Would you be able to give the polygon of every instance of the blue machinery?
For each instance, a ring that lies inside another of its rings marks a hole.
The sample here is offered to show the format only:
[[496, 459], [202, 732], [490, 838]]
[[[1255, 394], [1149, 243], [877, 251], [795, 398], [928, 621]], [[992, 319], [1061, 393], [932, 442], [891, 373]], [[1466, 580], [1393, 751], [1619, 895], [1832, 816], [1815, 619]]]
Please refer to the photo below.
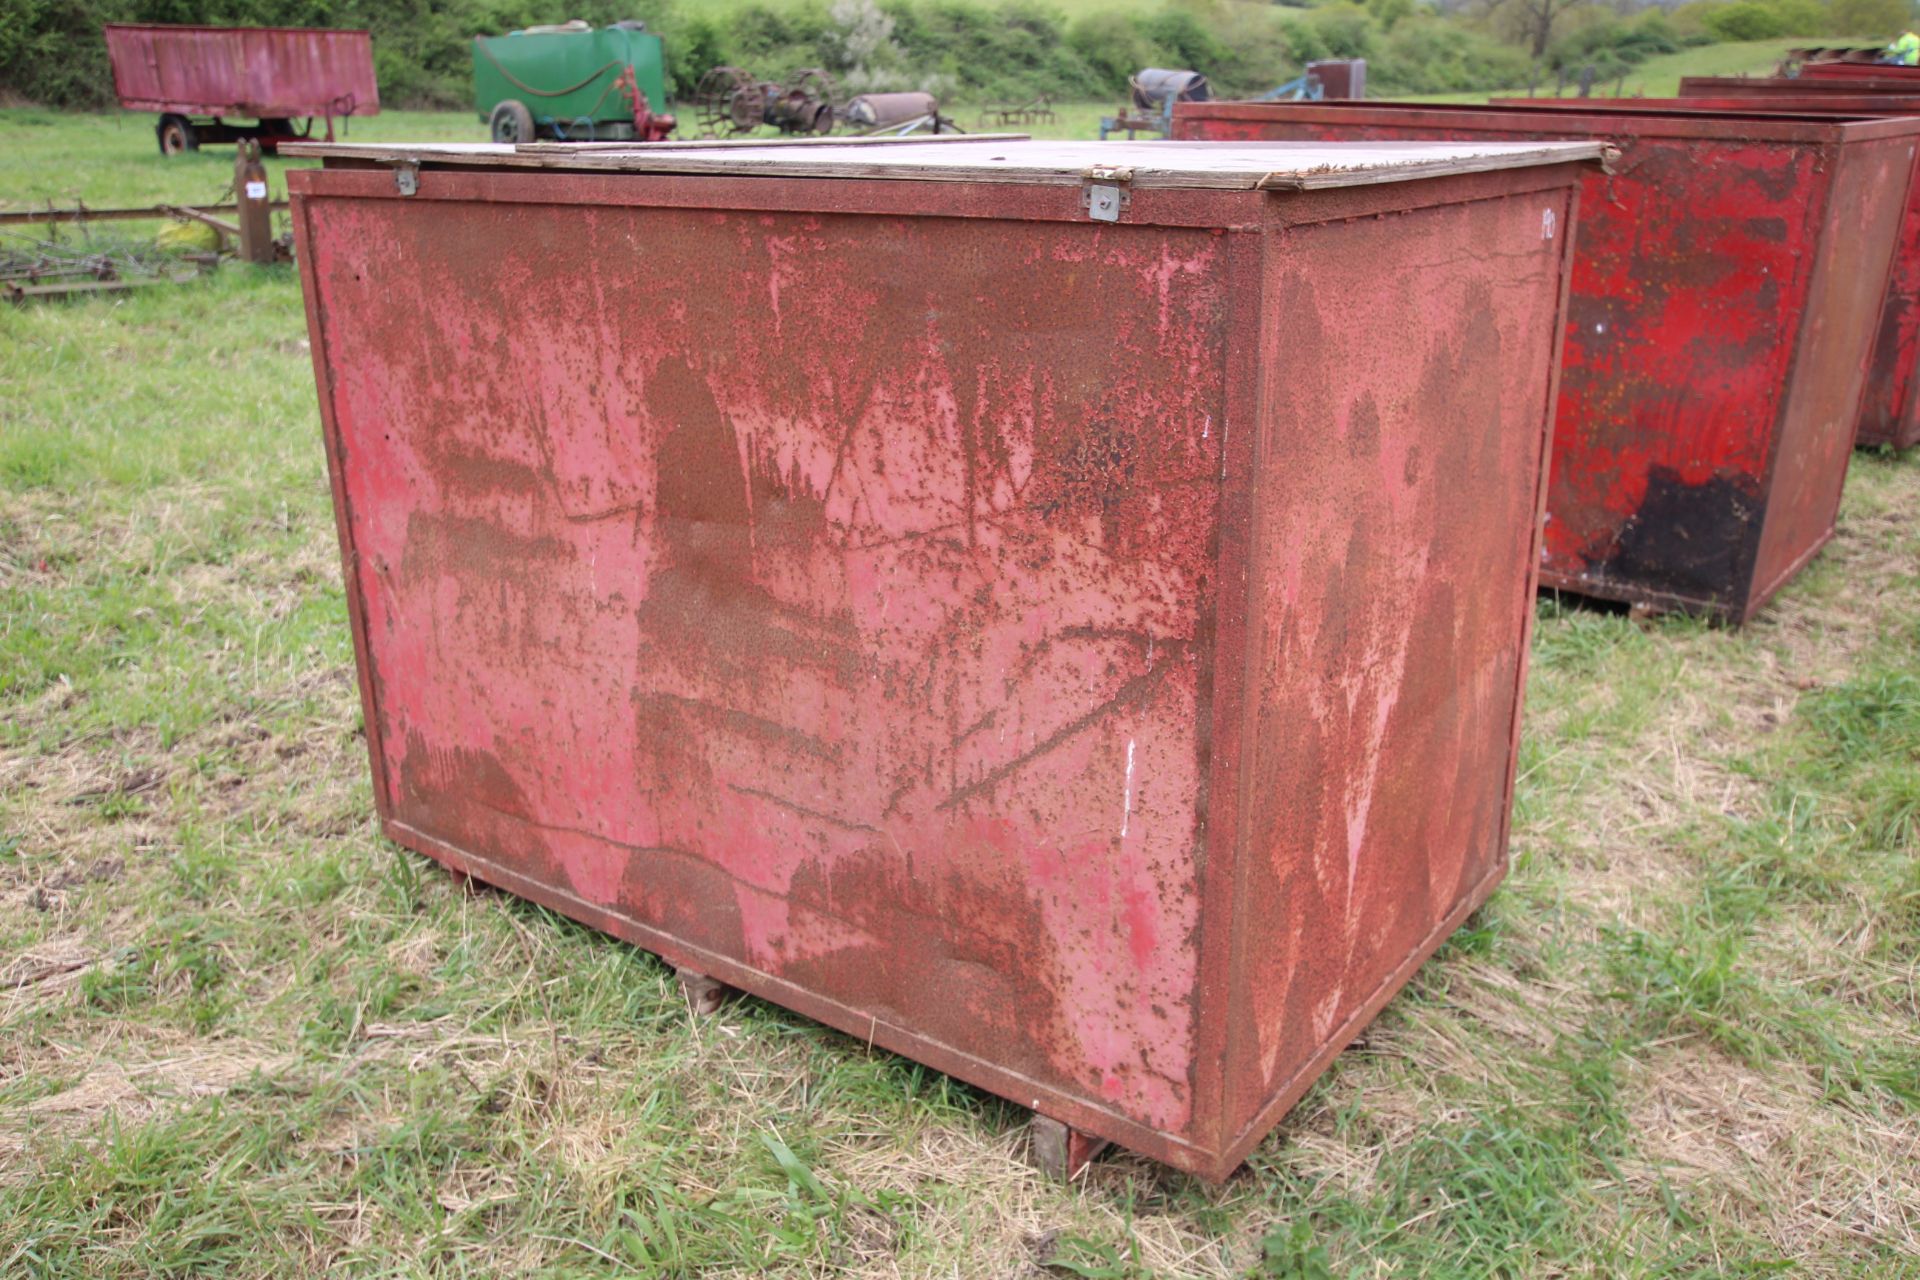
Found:
[[[1117, 116], [1102, 116], [1098, 135], [1104, 142], [1114, 133], [1123, 132], [1130, 141], [1141, 131], [1170, 135], [1174, 103], [1181, 101], [1206, 101], [1212, 98], [1210, 87], [1204, 77], [1195, 72], [1148, 68], [1130, 79], [1132, 105]], [[1306, 73], [1249, 100], [1254, 102], [1293, 101], [1319, 101], [1327, 96], [1321, 77], [1310, 68]]]

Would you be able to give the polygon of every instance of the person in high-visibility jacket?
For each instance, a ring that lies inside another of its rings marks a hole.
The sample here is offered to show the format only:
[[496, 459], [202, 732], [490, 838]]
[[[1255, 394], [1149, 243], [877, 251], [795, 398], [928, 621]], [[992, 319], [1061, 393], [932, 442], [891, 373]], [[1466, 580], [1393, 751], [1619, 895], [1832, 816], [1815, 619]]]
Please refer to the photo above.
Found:
[[1911, 66], [1920, 65], [1920, 35], [1909, 29], [1887, 48], [1887, 61], [1899, 65]]

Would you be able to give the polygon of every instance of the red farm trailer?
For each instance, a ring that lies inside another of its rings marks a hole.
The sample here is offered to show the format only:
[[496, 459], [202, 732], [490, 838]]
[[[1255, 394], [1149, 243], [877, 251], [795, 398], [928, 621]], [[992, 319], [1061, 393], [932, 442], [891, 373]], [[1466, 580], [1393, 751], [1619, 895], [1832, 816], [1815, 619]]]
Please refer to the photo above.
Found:
[[[104, 31], [118, 99], [124, 109], [159, 113], [155, 134], [162, 152], [171, 156], [206, 144], [257, 138], [265, 150], [274, 151], [279, 143], [309, 136], [316, 118], [325, 122], [325, 138], [333, 139], [333, 119], [378, 114], [379, 104], [369, 32], [363, 30], [134, 24], [106, 24]], [[252, 118], [253, 124], [231, 123], [236, 118]], [[295, 119], [304, 119], [304, 127], [296, 132]]]

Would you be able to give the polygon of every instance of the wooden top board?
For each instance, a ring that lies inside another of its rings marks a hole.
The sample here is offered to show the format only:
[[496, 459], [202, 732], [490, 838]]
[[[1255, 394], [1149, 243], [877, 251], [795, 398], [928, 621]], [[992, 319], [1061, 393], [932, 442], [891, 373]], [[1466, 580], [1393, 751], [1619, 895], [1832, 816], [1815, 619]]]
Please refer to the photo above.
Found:
[[1555, 142], [1139, 142], [1045, 141], [974, 135], [935, 139], [833, 140], [787, 143], [533, 144], [281, 144], [281, 155], [417, 164], [670, 174], [741, 175], [1073, 185], [1104, 178], [1134, 187], [1232, 190], [1312, 190], [1568, 162], [1604, 162], [1612, 150], [1598, 140]]

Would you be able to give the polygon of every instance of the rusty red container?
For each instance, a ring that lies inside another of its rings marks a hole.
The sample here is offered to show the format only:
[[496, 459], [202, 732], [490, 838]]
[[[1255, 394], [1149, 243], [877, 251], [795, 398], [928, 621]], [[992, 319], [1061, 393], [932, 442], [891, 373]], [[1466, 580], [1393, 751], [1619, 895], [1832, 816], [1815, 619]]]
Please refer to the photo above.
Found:
[[1798, 77], [1786, 78], [1789, 82], [1885, 82], [1889, 84], [1920, 83], [1920, 67], [1876, 63], [1808, 62], [1801, 64]]
[[[1843, 80], [1804, 78], [1687, 76], [1680, 79], [1680, 98], [1689, 100], [1701, 97], [1735, 97], [1745, 99], [1770, 96], [1793, 97], [1832, 94], [1861, 96], [1888, 93], [1920, 94], [1920, 77], [1895, 79], [1887, 77]], [[1646, 99], [1618, 99], [1609, 101], [1640, 102]]]
[[1319, 80], [1323, 97], [1331, 99], [1366, 99], [1366, 74], [1367, 64], [1365, 59], [1330, 59], [1307, 62], [1304, 69], [1309, 76]]
[[[1920, 444], [1920, 175], [1911, 187], [1879, 324], [1874, 337], [1856, 432], [1856, 443], [1863, 447], [1890, 447], [1904, 450]], [[1676, 104], [1726, 111], [1795, 114], [1827, 113], [1863, 117], [1920, 115], [1920, 82], [1906, 83], [1903, 92], [1862, 89], [1857, 82], [1838, 80], [1686, 77]], [[1644, 100], [1620, 100], [1634, 105]]]
[[1920, 121], [1800, 120], [1676, 110], [1580, 110], [1572, 103], [1523, 107], [1384, 106], [1377, 104], [1184, 104], [1176, 109], [1174, 136], [1193, 139], [1609, 139], [1623, 152], [1614, 173], [1586, 179], [1556, 427], [1542, 578], [1545, 586], [1654, 608], [1693, 610], [1737, 623], [1750, 617], [1831, 538], [1862, 397], [1866, 365], [1913, 170]]
[[1223, 1178], [1502, 876], [1575, 186], [1598, 146], [1211, 147], [996, 141], [707, 149], [301, 148], [328, 164], [289, 175], [380, 818], [392, 839], [737, 987], [939, 1068], [1073, 1128], [1211, 1178]]
[[366, 30], [140, 24], [105, 24], [105, 37], [119, 103], [125, 109], [191, 116], [274, 119], [377, 115], [379, 104], [369, 34]]
[[[1917, 158], [1880, 315], [1870, 351], [1867, 375], [1856, 425], [1855, 443], [1862, 447], [1888, 447], [1903, 450], [1920, 443], [1920, 162]], [[1920, 115], [1920, 82], [1906, 84], [1906, 93], [1862, 90], [1858, 81], [1792, 79], [1688, 77], [1683, 79], [1681, 99], [1587, 99], [1583, 109], [1641, 112], [1650, 108], [1793, 116], [1878, 118]], [[1495, 99], [1498, 105], [1523, 105], [1534, 99]]]

